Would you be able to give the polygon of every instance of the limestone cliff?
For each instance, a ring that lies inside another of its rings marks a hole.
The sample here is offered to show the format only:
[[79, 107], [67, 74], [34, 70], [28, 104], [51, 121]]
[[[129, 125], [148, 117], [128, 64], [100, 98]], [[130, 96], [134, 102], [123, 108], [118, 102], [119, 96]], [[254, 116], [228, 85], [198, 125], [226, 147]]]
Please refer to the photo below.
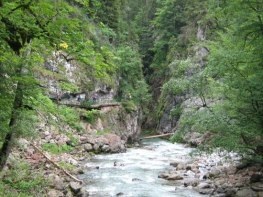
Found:
[[[61, 123], [60, 118], [54, 117], [54, 123], [61, 126], [55, 126], [50, 130], [52, 120], [39, 126], [39, 130], [48, 132], [43, 137], [43, 143], [50, 143], [61, 144], [70, 143], [69, 135], [73, 137], [78, 144], [85, 145], [85, 149], [89, 151], [104, 152], [117, 152], [125, 150], [125, 144], [135, 142], [139, 135], [141, 130], [140, 120], [141, 118], [141, 111], [138, 107], [128, 112], [120, 103], [115, 100], [118, 89], [118, 81], [116, 76], [112, 76], [112, 81], [108, 83], [91, 75], [88, 70], [84, 66], [73, 60], [69, 60], [66, 54], [61, 51], [54, 53], [45, 63], [40, 71], [36, 72], [42, 86], [46, 88], [46, 94], [58, 107], [63, 107], [74, 111], [71, 112], [79, 116], [75, 120], [73, 128], [65, 123]], [[49, 76], [44, 74], [49, 72]]]

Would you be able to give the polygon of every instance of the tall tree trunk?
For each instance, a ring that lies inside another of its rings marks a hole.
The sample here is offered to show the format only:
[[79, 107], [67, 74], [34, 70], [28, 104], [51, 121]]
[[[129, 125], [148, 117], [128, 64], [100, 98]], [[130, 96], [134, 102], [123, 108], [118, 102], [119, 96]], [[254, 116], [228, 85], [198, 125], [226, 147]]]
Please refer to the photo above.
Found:
[[[18, 108], [19, 110], [22, 106], [22, 102], [23, 94], [22, 85], [19, 81], [17, 84], [16, 92], [15, 90], [15, 96], [14, 100], [13, 105], [11, 116], [9, 124], [9, 128], [8, 132], [5, 137], [3, 144], [0, 150], [0, 170], [1, 172], [5, 165], [9, 155], [11, 151], [12, 144], [12, 140], [14, 135], [14, 125], [16, 124], [17, 118]], [[21, 72], [20, 70], [20, 72], [19, 75]]]

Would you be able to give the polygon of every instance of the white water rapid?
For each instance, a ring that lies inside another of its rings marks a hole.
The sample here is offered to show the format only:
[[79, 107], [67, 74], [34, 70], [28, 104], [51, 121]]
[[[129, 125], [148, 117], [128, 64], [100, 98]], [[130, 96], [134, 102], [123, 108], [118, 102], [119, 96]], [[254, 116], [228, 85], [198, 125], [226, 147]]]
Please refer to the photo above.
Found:
[[141, 147], [130, 148], [124, 153], [115, 154], [97, 155], [86, 164], [87, 169], [81, 178], [87, 183], [86, 189], [91, 196], [96, 197], [111, 197], [115, 196], [130, 197], [195, 197], [204, 196], [189, 188], [181, 186], [177, 186], [172, 182], [158, 178], [158, 174], [167, 169], [172, 168], [169, 163], [174, 160], [185, 160], [189, 158], [189, 153], [194, 149], [188, 148], [180, 144], [174, 144], [160, 139], [144, 140]]

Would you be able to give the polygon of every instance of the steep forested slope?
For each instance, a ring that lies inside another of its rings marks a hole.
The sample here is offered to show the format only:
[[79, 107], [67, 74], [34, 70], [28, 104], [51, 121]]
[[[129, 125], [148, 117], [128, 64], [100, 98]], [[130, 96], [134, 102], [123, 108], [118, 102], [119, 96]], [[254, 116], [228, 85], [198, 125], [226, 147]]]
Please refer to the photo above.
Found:
[[[69, 152], [75, 144], [85, 141], [87, 150], [97, 152], [102, 150], [109, 151], [107, 146], [95, 147], [85, 134], [91, 131], [96, 133], [96, 137], [115, 134], [125, 141], [132, 141], [139, 135], [141, 124], [144, 129], [156, 131], [160, 133], [174, 132], [173, 141], [187, 141], [206, 148], [219, 147], [244, 153], [245, 157], [256, 159], [262, 162], [263, 89], [262, 85], [263, 73], [262, 69], [263, 45], [263, 9], [261, 0], [233, 0], [229, 1], [215, 0], [70, 0], [17, 1], [0, 0], [0, 120], [1, 132], [0, 169], [4, 168], [11, 149], [16, 150], [19, 137], [25, 137], [31, 142], [44, 136], [42, 148], [50, 152]], [[37, 181], [25, 186], [21, 179], [3, 179], [1, 187], [16, 192], [32, 192], [35, 184], [41, 186], [43, 176], [39, 175]], [[9, 162], [6, 177], [13, 173], [12, 168], [24, 170], [26, 178], [29, 168], [27, 164], [8, 168]], [[62, 140], [63, 146], [57, 144], [60, 140], [48, 139], [54, 131], [69, 140]], [[100, 111], [102, 102], [110, 105]]]
[[[122, 16], [121, 9], [126, 6], [125, 2], [115, 1], [36, 1], [29, 0], [27, 1], [0, 1], [0, 65], [1, 95], [0, 99], [1, 107], [1, 130], [0, 169], [4, 169], [1, 176], [5, 177], [0, 184], [1, 195], [34, 195], [38, 191], [40, 196], [46, 192], [47, 178], [41, 165], [34, 166], [34, 159], [41, 160], [36, 150], [30, 150], [31, 143], [39, 146], [61, 161], [61, 165], [72, 170], [72, 164], [63, 162], [61, 154], [71, 152], [75, 146], [82, 147], [79, 151], [98, 152], [116, 152], [125, 150], [123, 142], [133, 141], [140, 131], [140, 119], [141, 115], [140, 106], [145, 102], [143, 95], [147, 97], [147, 86], [143, 79], [141, 62], [135, 45], [126, 44], [127, 36], [118, 27]], [[36, 180], [25, 181], [35, 173]], [[20, 171], [21, 176], [15, 177], [16, 170]], [[38, 173], [33, 169], [41, 167]], [[27, 140], [19, 140], [25, 136]], [[39, 191], [35, 190], [35, 186], [39, 187]], [[22, 158], [17, 157], [20, 153]]]
[[262, 3], [258, 1], [191, 1], [167, 0], [165, 1], [147, 1], [142, 9], [147, 11], [151, 10], [149, 15], [142, 12], [138, 14], [138, 18], [147, 15], [146, 19], [147, 23], [137, 23], [139, 27], [138, 33], [141, 39], [140, 46], [143, 54], [144, 72], [147, 80], [151, 87], [154, 102], [158, 100], [158, 105], [152, 105], [152, 115], [156, 123], [156, 127], [159, 132], [176, 132], [174, 139], [179, 140], [185, 135], [191, 138], [196, 133], [206, 134], [210, 140], [211, 144], [207, 141], [205, 145], [219, 146], [233, 150], [253, 152], [257, 155], [262, 155], [261, 145], [262, 141], [262, 92], [261, 88], [262, 74], [261, 68], [262, 64]]

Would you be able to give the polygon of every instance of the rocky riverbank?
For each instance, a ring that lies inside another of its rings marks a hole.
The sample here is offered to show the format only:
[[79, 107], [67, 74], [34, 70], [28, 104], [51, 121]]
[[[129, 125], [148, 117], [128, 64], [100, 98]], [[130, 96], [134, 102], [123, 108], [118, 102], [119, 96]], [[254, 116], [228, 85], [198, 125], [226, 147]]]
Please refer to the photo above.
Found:
[[[82, 135], [74, 133], [74, 142], [68, 137], [66, 135], [59, 133], [56, 134], [52, 132], [44, 132], [41, 139], [36, 142], [32, 143], [25, 139], [19, 139], [19, 149], [17, 149], [12, 153], [14, 160], [22, 156], [31, 166], [32, 170], [39, 169], [39, 166], [44, 166], [43, 172], [45, 178], [48, 183], [47, 191], [46, 192], [48, 197], [71, 197], [75, 196], [82, 197], [88, 196], [88, 194], [83, 187], [87, 184], [73, 179], [83, 173], [83, 162], [88, 160], [96, 153], [111, 153], [124, 152], [126, 149], [126, 142], [118, 135], [110, 133], [102, 135], [82, 134]], [[45, 156], [38, 151], [32, 144], [39, 148]], [[66, 147], [70, 150], [64, 152], [63, 148], [60, 147]], [[48, 146], [48, 150], [44, 148]], [[72, 175], [73, 177], [69, 176], [68, 174]]]
[[237, 154], [230, 153], [224, 152], [215, 152], [211, 154], [204, 154], [190, 158], [190, 157], [185, 160], [185, 158], [179, 158], [175, 160], [170, 163], [171, 168], [164, 172], [159, 174], [159, 178], [163, 178], [172, 182], [177, 186], [183, 186], [188, 188], [192, 188], [202, 194], [219, 197], [259, 197], [263, 196], [263, 179], [262, 170], [263, 170], [261, 165], [253, 164], [245, 165], [240, 163], [240, 159]]

